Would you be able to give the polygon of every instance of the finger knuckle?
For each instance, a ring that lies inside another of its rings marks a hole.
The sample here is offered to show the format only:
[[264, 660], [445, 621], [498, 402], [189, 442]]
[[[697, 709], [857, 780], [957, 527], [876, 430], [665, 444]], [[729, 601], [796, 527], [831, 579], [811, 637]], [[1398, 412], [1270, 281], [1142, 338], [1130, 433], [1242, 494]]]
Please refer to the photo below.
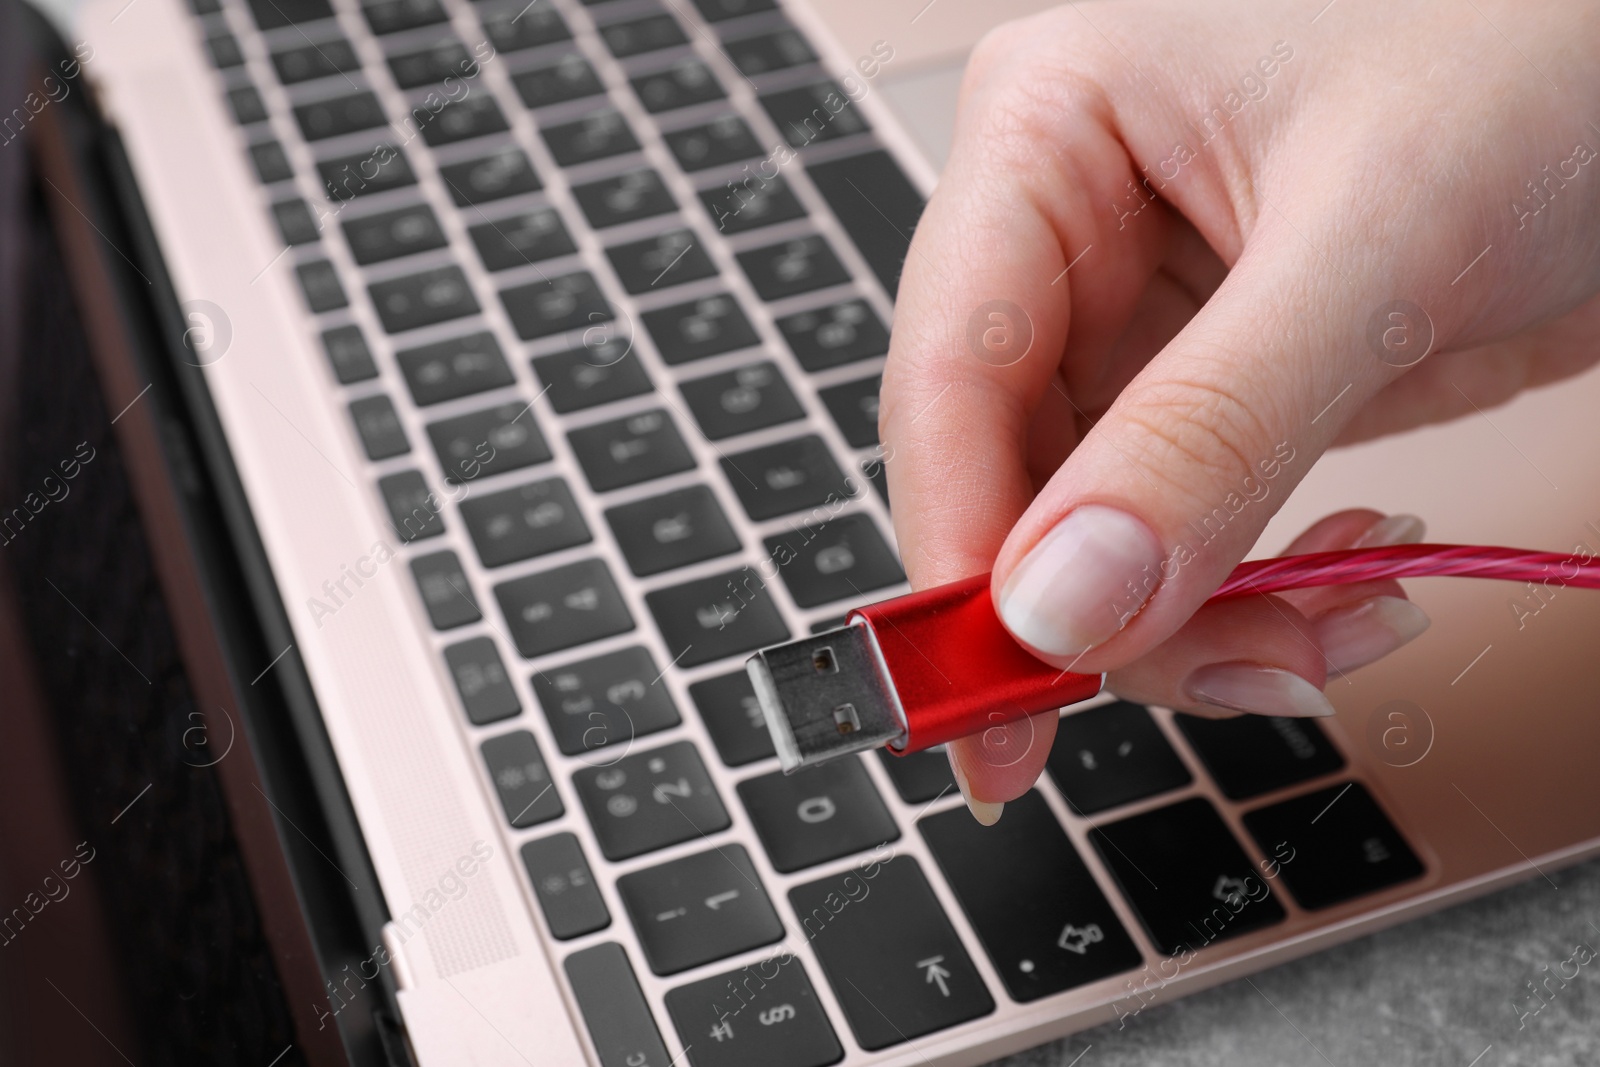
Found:
[[1200, 377], [1167, 381], [1142, 396], [1124, 415], [1140, 431], [1136, 446], [1143, 455], [1134, 458], [1144, 469], [1184, 495], [1205, 504], [1213, 486], [1238, 482], [1264, 458], [1259, 452], [1271, 450], [1272, 430], [1259, 405], [1226, 385]]

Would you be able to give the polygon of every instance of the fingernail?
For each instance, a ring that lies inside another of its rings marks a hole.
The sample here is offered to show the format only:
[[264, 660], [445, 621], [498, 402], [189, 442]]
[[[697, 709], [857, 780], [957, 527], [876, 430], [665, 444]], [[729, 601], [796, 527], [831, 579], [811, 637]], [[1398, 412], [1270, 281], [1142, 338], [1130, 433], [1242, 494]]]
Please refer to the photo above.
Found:
[[1316, 634], [1332, 670], [1342, 672], [1351, 671], [1380, 659], [1416, 638], [1429, 627], [1431, 620], [1419, 606], [1402, 597], [1378, 596], [1327, 611], [1314, 620]]
[[954, 751], [950, 750], [948, 754], [954, 778], [969, 810], [975, 819], [984, 826], [992, 826], [1000, 819], [1005, 804], [977, 800], [971, 794], [967, 778]]
[[1160, 583], [1161, 544], [1142, 521], [1118, 509], [1100, 505], [1082, 505], [1067, 515], [1025, 556], [1004, 585], [999, 600], [999, 612], [1006, 627], [1021, 641], [1046, 655], [1073, 657], [1115, 635], [1146, 603]]
[[1320, 689], [1291, 671], [1247, 662], [1209, 664], [1192, 672], [1182, 688], [1193, 701], [1242, 712], [1293, 717], [1319, 717], [1333, 715], [1334, 709]]
[[1352, 544], [1352, 548], [1367, 548], [1416, 543], [1421, 541], [1426, 529], [1424, 521], [1418, 516], [1407, 514], [1395, 514], [1386, 517], [1375, 524]]

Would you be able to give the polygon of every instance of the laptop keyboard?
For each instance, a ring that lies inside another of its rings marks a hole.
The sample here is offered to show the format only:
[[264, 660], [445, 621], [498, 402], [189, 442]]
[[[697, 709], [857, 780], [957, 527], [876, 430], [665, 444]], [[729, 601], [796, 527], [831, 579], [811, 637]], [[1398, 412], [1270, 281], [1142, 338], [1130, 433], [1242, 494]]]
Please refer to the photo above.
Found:
[[[892, 293], [923, 201], [863, 114], [774, 0], [391, 0], [359, 6], [322, 0], [194, 0], [198, 34], [275, 228], [326, 360], [330, 394], [365, 457], [372, 501], [389, 519], [481, 765], [527, 877], [528, 898], [606, 1066], [764, 1064], [791, 1067], [874, 1061], [871, 1053], [1133, 971], [1160, 955], [1278, 925], [1292, 912], [1334, 907], [1423, 875], [1423, 866], [1316, 722], [1252, 717], [1216, 722], [1112, 700], [1064, 717], [1042, 782], [985, 829], [962, 809], [943, 753], [855, 758], [784, 777], [740, 661], [757, 647], [838, 624], [847, 608], [906, 589], [889, 534], [876, 408]], [[1195, 795], [1208, 782], [1244, 811]]]

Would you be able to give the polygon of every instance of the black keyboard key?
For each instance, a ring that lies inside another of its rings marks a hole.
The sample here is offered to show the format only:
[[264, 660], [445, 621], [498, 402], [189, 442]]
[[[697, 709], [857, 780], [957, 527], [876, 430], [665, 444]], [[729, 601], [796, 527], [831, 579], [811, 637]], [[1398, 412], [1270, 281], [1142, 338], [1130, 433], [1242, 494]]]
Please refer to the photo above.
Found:
[[480, 308], [460, 267], [447, 266], [435, 268], [413, 275], [371, 284], [368, 288], [374, 305], [387, 333], [397, 333], [477, 313]]
[[726, 98], [726, 93], [707, 65], [697, 58], [683, 58], [664, 70], [632, 78], [632, 87], [648, 112], [658, 113]]
[[692, 231], [680, 228], [649, 238], [607, 248], [606, 252], [618, 277], [628, 293], [638, 294], [716, 275], [716, 268]]
[[861, 473], [869, 480], [886, 506], [889, 502], [885, 459], [873, 458], [862, 462], [860, 466]]
[[453, 36], [446, 36], [439, 39], [426, 49], [387, 56], [387, 62], [396, 82], [402, 88], [409, 89], [444, 83], [448, 78], [461, 79], [475, 77], [479, 74], [479, 65], [459, 39]]
[[926, 804], [957, 789], [946, 751], [942, 748], [899, 755], [880, 749], [878, 755], [898, 794], [907, 804]]
[[345, 96], [296, 106], [293, 111], [302, 134], [307, 141], [314, 141], [383, 126], [387, 120], [375, 95], [370, 92], [362, 91]]
[[1032, 790], [1006, 805], [1004, 817], [993, 827], [982, 826], [962, 807], [920, 819], [918, 827], [1012, 999], [1025, 1003], [1138, 967], [1143, 961], [1140, 953], [1042, 797]]
[[441, 166], [440, 174], [449, 189], [456, 207], [467, 207], [542, 189], [542, 183], [525, 154], [515, 146], [506, 146], [485, 157]]
[[643, 313], [642, 318], [663, 360], [668, 364], [676, 365], [759, 344], [761, 340], [749, 320], [733, 298], [726, 294], [719, 294]]
[[591, 542], [592, 536], [564, 480], [551, 478], [495, 493], [473, 495], [461, 502], [463, 519], [484, 566], [495, 567]]
[[777, 324], [791, 350], [804, 368], [812, 372], [887, 353], [889, 337], [887, 328], [864, 300], [852, 299], [818, 309], [801, 312], [777, 319]]
[[740, 253], [735, 256], [762, 300], [771, 301], [850, 281], [849, 274], [822, 236], [811, 235]]
[[668, 1055], [633, 971], [621, 946], [614, 943], [604, 943], [573, 954], [565, 962], [566, 973], [602, 1067], [671, 1067], [675, 1061]]
[[481, 621], [482, 613], [454, 551], [446, 550], [412, 559], [410, 567], [433, 628], [442, 631]]
[[343, 37], [296, 46], [272, 54], [272, 61], [281, 83], [289, 85], [326, 77], [351, 74], [360, 70], [361, 64], [350, 44]]
[[664, 132], [663, 137], [681, 168], [687, 172], [693, 172], [763, 155], [765, 150], [744, 120], [737, 115], [729, 114], [703, 124], [675, 131]]
[[280, 143], [274, 140], [251, 144], [249, 150], [253, 166], [261, 182], [268, 184], [287, 180], [293, 177], [293, 168]]
[[598, 889], [576, 836], [568, 831], [529, 842], [522, 847], [521, 856], [546, 920], [554, 937], [565, 940], [601, 929], [611, 924], [610, 914]]
[[870, 128], [859, 109], [837, 82], [827, 79], [805, 86], [762, 94], [758, 99], [790, 146], [796, 149], [864, 132]]
[[328, 0], [249, 0], [249, 6], [256, 23], [264, 31], [333, 17], [333, 12]]
[[551, 208], [537, 208], [509, 217], [470, 226], [469, 233], [487, 270], [496, 272], [576, 252], [576, 246], [556, 211]]
[[513, 827], [522, 828], [549, 821], [562, 815], [565, 810], [535, 739], [525, 730], [488, 739], [480, 748], [507, 819]]
[[818, 58], [805, 39], [796, 29], [786, 27], [781, 29], [723, 43], [726, 53], [741, 73], [748, 77], [816, 62]]
[[654, 974], [668, 975], [780, 940], [784, 930], [743, 847], [734, 843], [620, 877], [616, 888], [639, 936], [647, 960]]
[[190, 0], [189, 7], [196, 16], [203, 16], [220, 13], [221, 9], [219, 0]]
[[666, 13], [599, 27], [600, 33], [612, 54], [619, 59], [689, 43], [688, 39], [674, 18]]
[[209, 37], [205, 43], [210, 58], [213, 64], [220, 69], [227, 69], [244, 64], [244, 58], [236, 38], [231, 34], [224, 32]]
[[1090, 830], [1089, 838], [1160, 952], [1171, 955], [1276, 924], [1286, 914], [1209, 801], [1194, 798]]
[[724, 457], [721, 462], [724, 473], [752, 520], [761, 521], [808, 508], [848, 499], [852, 494], [851, 485], [820, 438], [814, 434]]
[[695, 5], [707, 22], [716, 22], [735, 17], [767, 11], [776, 10], [776, 0], [694, 0]]
[[789, 774], [778, 771], [741, 782], [736, 788], [775, 870], [785, 874], [899, 839], [900, 832], [858, 756], [851, 756]]
[[469, 722], [475, 725], [483, 725], [514, 716], [520, 712], [521, 706], [492, 638], [481, 635], [448, 647], [443, 652]]
[[486, 94], [477, 94], [447, 103], [434, 112], [425, 105], [413, 109], [411, 114], [427, 144], [435, 147], [506, 131], [509, 127], [495, 100]]
[[993, 1012], [993, 1001], [915, 859], [901, 855], [799, 886], [788, 895], [860, 1046], [869, 1051], [886, 1048]]
[[798, 958], [788, 952], [669, 991], [664, 1002], [685, 1047], [691, 1067], [742, 1067], [756, 1063], [764, 1067], [826, 1067], [843, 1059], [843, 1051]]
[[325, 259], [298, 264], [296, 271], [307, 305], [313, 313], [320, 313], [348, 306], [348, 299], [334, 267]]
[[416, 179], [403, 152], [395, 146], [381, 144], [365, 151], [320, 161], [316, 165], [330, 199], [343, 201], [360, 196], [379, 193], [415, 184]]
[[675, 726], [681, 721], [663, 676], [647, 649], [635, 646], [541, 672], [533, 676], [533, 688], [563, 755], [600, 752], [610, 746], [625, 754], [634, 738]]
[[534, 419], [531, 406], [520, 401], [513, 402], [432, 423], [426, 428], [448, 483], [458, 484], [544, 462], [551, 458], [551, 452]]
[[411, 542], [441, 535], [446, 527], [441, 514], [442, 505], [428, 488], [421, 474], [415, 471], [403, 471], [380, 479], [378, 485], [393, 527], [402, 541]]
[[1420, 877], [1425, 868], [1363, 784], [1348, 781], [1248, 813], [1242, 818], [1246, 827], [1268, 859], [1268, 871], [1280, 870], [1295, 899], [1308, 910], [1330, 907]]
[[246, 126], [268, 119], [267, 109], [258, 91], [252, 86], [243, 86], [229, 91], [227, 95], [228, 102], [236, 122]]
[[423, 203], [360, 218], [348, 219], [343, 224], [343, 230], [357, 264], [366, 265], [446, 246], [447, 240], [431, 208]]
[[396, 358], [416, 404], [424, 406], [512, 384], [515, 380], [492, 334], [481, 332], [397, 352]]
[[652, 389], [652, 383], [629, 342], [613, 339], [596, 344], [532, 359], [533, 367], [545, 389], [545, 396], [556, 411], [563, 414], [646, 393]]
[[570, 31], [557, 11], [547, 3], [534, 3], [516, 12], [510, 10], [483, 16], [483, 22], [485, 33], [496, 52], [507, 53], [572, 39]]
[[591, 226], [598, 229], [674, 211], [677, 205], [656, 171], [647, 166], [587, 184], [575, 186], [572, 191]]
[[751, 178], [700, 191], [699, 196], [707, 211], [721, 232], [732, 235], [747, 232], [761, 227], [804, 217], [805, 210], [782, 177], [770, 179]]
[[734, 370], [682, 382], [680, 388], [703, 433], [708, 439], [716, 440], [802, 418], [805, 412], [773, 362], [762, 362]]
[[272, 210], [280, 235], [288, 246], [296, 246], [313, 242], [320, 238], [321, 231], [320, 222], [304, 199], [297, 198], [273, 203]]
[[1245, 799], [1340, 770], [1345, 766], [1345, 761], [1319, 725], [1309, 719], [1247, 714], [1225, 719], [1210, 719], [1180, 713], [1175, 721], [1223, 792], [1229, 799]]
[[926, 202], [890, 154], [877, 150], [866, 153], [807, 166], [807, 173], [832, 208], [837, 219], [890, 296], [894, 297], [911, 238]]
[[689, 694], [716, 747], [723, 762], [732, 768], [773, 756], [775, 752], [765, 719], [747, 673], [741, 670], [699, 681], [689, 687]]
[[525, 107], [536, 109], [604, 93], [604, 86], [590, 64], [575, 51], [566, 54], [554, 64], [514, 74], [512, 78]]
[[740, 543], [711, 491], [706, 486], [696, 485], [608, 509], [605, 516], [632, 571], [637, 576], [642, 577], [739, 551]]
[[609, 108], [594, 112], [576, 121], [542, 128], [541, 132], [552, 155], [560, 166], [567, 167], [638, 150], [640, 145], [623, 116], [615, 110]]
[[1187, 785], [1193, 779], [1148, 710], [1139, 704], [1118, 701], [1067, 714], [1061, 718], [1048, 760], [1050, 775], [1075, 813], [1089, 815]]
[[904, 572], [872, 519], [867, 514], [855, 513], [836, 517], [764, 539], [769, 558], [776, 562], [789, 593], [800, 607], [809, 608], [833, 601], [851, 598], [861, 599], [866, 593], [905, 581]]
[[820, 390], [819, 394], [849, 445], [855, 448], [866, 448], [879, 444], [878, 429], [880, 374]]
[[614, 314], [591, 274], [586, 271], [578, 271], [500, 291], [500, 297], [521, 340], [531, 340], [566, 331], [583, 330], [614, 319]]
[[626, 417], [573, 430], [567, 436], [593, 490], [602, 492], [692, 469], [696, 462], [667, 413], [659, 408]]
[[348, 384], [376, 377], [377, 370], [370, 351], [358, 326], [348, 325], [323, 331], [322, 339], [326, 355], [340, 384]]
[[436, 0], [382, 0], [382, 2], [363, 5], [362, 10], [373, 33], [380, 36], [444, 22], [448, 20], [448, 16]]
[[650, 592], [644, 598], [677, 665], [687, 668], [788, 640], [789, 632], [758, 575], [747, 567]]
[[605, 858], [617, 861], [720, 831], [731, 824], [693, 744], [683, 740], [650, 751], [631, 753], [604, 766], [588, 767], [575, 773], [574, 783]]
[[367, 458], [377, 461], [406, 453], [410, 450], [409, 442], [394, 406], [387, 395], [380, 394], [351, 401], [350, 412]]
[[533, 658], [632, 630], [635, 623], [604, 561], [591, 558], [496, 585], [494, 592], [509, 626], [511, 636], [523, 658]]

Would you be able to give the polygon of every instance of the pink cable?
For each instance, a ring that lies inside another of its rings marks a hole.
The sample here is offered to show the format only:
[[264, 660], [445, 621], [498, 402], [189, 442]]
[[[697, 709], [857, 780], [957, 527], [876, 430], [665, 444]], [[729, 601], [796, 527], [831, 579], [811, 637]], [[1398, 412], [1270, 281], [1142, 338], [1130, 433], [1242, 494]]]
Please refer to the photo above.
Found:
[[1238, 566], [1210, 599], [1216, 600], [1256, 593], [1270, 593], [1310, 587], [1345, 584], [1383, 579], [1432, 576], [1472, 577], [1600, 589], [1600, 556], [1562, 554], [1498, 547], [1426, 544], [1414, 544], [1370, 549], [1334, 551], [1245, 562]]

